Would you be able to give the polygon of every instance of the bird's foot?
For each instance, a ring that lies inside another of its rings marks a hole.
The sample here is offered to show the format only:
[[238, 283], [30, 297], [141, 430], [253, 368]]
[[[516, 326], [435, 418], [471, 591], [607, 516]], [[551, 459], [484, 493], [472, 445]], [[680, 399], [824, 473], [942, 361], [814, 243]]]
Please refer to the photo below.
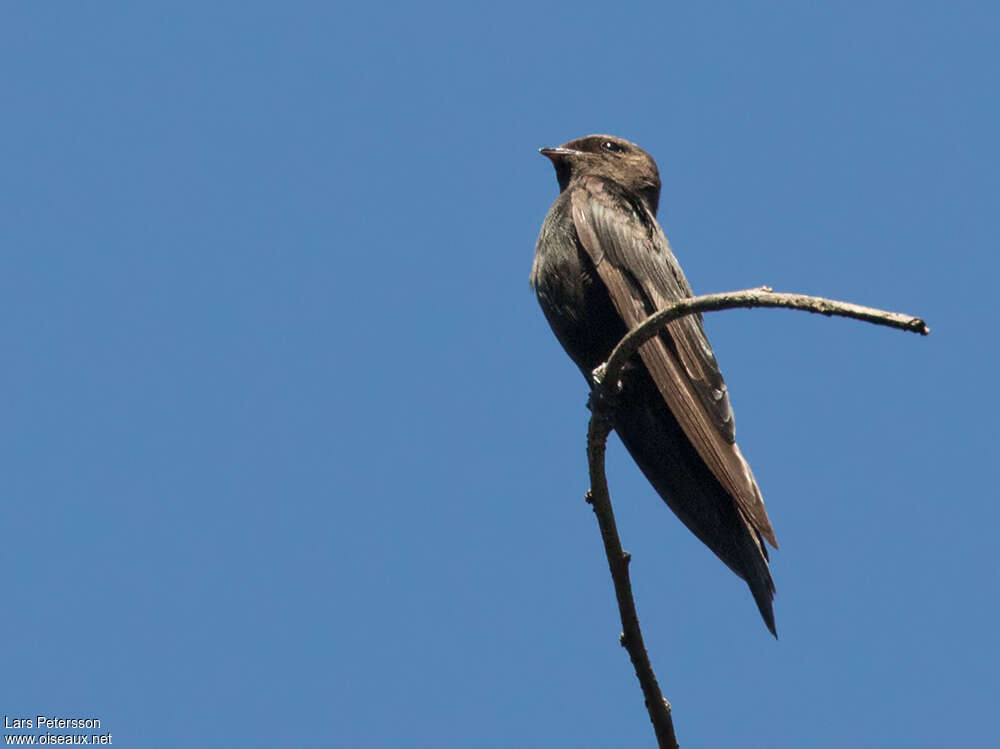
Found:
[[589, 394], [587, 406], [595, 416], [602, 418], [609, 422], [613, 422], [613, 417], [620, 404], [621, 386], [620, 382], [611, 387], [601, 383], [594, 383]]

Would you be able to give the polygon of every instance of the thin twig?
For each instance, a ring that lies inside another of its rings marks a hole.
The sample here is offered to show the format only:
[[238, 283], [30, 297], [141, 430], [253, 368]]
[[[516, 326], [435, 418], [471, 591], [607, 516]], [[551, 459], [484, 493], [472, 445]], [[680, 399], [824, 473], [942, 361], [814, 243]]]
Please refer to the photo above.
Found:
[[[620, 642], [628, 651], [645, 699], [645, 703], [661, 749], [678, 749], [670, 706], [663, 697], [643, 642], [628, 572], [630, 555], [623, 550], [617, 530], [604, 467], [607, 438], [611, 429], [608, 414], [599, 407], [594, 407], [588, 428], [587, 449], [591, 488], [587, 495], [598, 521], [615, 589], [623, 630]], [[669, 322], [689, 314], [743, 307], [784, 307], [832, 316], [843, 316], [925, 335], [930, 332], [923, 319], [818, 297], [774, 292], [765, 287], [708, 295], [680, 300], [657, 312], [627, 334], [614, 349], [607, 362], [594, 371], [595, 387], [600, 388], [604, 382], [617, 383], [622, 367], [646, 341], [650, 340]]]
[[796, 309], [828, 316], [841, 316], [912, 332], [927, 335], [930, 331], [923, 319], [902, 314], [819, 297], [796, 294], [773, 292], [767, 285], [753, 289], [705, 295], [679, 300], [656, 312], [627, 334], [616, 347], [606, 363], [594, 372], [597, 383], [606, 381], [617, 382], [617, 377], [625, 363], [644, 343], [654, 337], [668, 323], [680, 317], [696, 313], [729, 309], [763, 307]]
[[645, 698], [645, 702], [660, 749], [678, 749], [669, 703], [663, 698], [644, 644], [632, 593], [628, 571], [630, 556], [623, 550], [617, 529], [606, 480], [604, 465], [607, 438], [611, 428], [610, 421], [595, 411], [588, 426], [588, 457], [591, 487], [586, 499], [592, 506], [598, 521], [613, 581], [623, 628], [621, 643], [628, 652]]

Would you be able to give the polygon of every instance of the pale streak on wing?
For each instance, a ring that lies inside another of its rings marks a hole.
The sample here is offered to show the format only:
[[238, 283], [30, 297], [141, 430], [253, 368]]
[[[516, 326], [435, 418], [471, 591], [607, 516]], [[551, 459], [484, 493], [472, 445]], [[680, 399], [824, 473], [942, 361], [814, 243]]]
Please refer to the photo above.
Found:
[[[777, 542], [753, 474], [735, 442], [732, 412], [724, 382], [698, 316], [687, 316], [671, 323], [665, 329], [680, 356], [680, 362], [658, 336], [640, 347], [640, 355], [672, 413], [713, 474], [734, 499], [744, 517], [776, 549]], [[632, 329], [648, 317], [644, 296], [658, 309], [677, 299], [693, 295], [657, 223], [649, 216], [655, 229], [651, 235], [630, 207], [606, 191], [602, 180], [585, 180], [571, 194], [574, 223], [579, 237], [628, 329]]]

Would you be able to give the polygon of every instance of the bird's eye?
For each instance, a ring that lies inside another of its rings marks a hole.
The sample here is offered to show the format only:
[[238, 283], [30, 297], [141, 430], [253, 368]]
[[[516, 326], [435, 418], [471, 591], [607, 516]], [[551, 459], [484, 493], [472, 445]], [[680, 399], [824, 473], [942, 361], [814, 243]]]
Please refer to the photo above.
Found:
[[618, 144], [612, 141], [606, 141], [602, 143], [602, 148], [607, 151], [611, 152], [616, 153], [622, 152], [624, 149]]

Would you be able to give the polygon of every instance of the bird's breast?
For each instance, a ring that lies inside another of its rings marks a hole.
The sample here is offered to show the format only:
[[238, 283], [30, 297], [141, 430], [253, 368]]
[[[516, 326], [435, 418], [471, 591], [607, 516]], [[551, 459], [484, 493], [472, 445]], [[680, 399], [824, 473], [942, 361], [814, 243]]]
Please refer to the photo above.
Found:
[[568, 211], [557, 210], [558, 204], [553, 206], [539, 236], [531, 278], [531, 282], [546, 318], [564, 349], [582, 371], [589, 382], [592, 370], [605, 361], [614, 347], [627, 331], [589, 257], [580, 243]]

